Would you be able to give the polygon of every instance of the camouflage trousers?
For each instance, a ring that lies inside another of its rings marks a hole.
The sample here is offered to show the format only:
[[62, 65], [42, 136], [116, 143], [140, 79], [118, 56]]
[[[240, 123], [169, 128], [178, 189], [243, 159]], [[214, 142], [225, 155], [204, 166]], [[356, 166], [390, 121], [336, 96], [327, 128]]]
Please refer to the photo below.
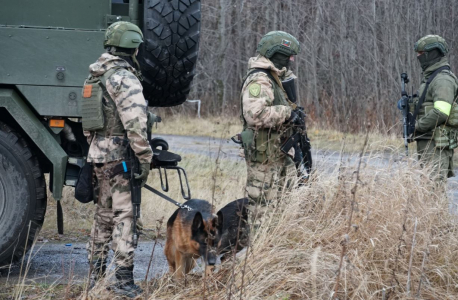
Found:
[[285, 188], [289, 187], [291, 183], [289, 178], [296, 177], [296, 171], [294, 163], [288, 155], [287, 157], [283, 157], [275, 161], [266, 163], [254, 162], [246, 160], [247, 168], [247, 176], [246, 193], [249, 199], [251, 205], [266, 206], [278, 198], [280, 192]]
[[453, 167], [453, 158], [454, 150], [436, 148], [434, 140], [417, 140], [417, 148], [418, 158], [422, 165], [432, 164], [432, 171], [430, 175], [432, 179], [438, 182], [445, 182], [447, 178], [454, 176]]
[[111, 241], [111, 248], [114, 252], [114, 261], [117, 267], [129, 267], [133, 266], [134, 249], [132, 242], [133, 234], [133, 209], [131, 201], [131, 196], [129, 180], [124, 178], [122, 173], [111, 178], [105, 176], [104, 170], [109, 170], [121, 162], [117, 161], [108, 163], [101, 167], [97, 165], [93, 168], [99, 185], [99, 192], [95, 216], [91, 231], [91, 238], [87, 245], [88, 259], [94, 262], [98, 260], [105, 260], [109, 250], [109, 245]]

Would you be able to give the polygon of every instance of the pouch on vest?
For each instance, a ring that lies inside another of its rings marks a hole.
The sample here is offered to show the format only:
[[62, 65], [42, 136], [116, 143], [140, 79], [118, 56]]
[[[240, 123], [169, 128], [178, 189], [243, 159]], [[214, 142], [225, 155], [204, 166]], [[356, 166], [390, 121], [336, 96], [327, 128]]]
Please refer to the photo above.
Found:
[[248, 128], [247, 128], [243, 130], [240, 135], [242, 140], [242, 146], [244, 150], [244, 153], [246, 158], [250, 158], [252, 155], [254, 148], [254, 132], [252, 129]]
[[78, 180], [75, 186], [75, 198], [82, 203], [86, 203], [90, 202], [94, 200], [94, 194], [92, 178], [93, 172], [93, 165], [90, 163], [86, 163], [81, 169], [78, 178]]
[[454, 101], [452, 105], [448, 121], [447, 120], [447, 125], [457, 128], [458, 126], [458, 103]]
[[449, 149], [452, 150], [458, 147], [458, 130], [454, 129], [451, 129], [449, 135]]
[[275, 161], [282, 155], [279, 148], [279, 144], [281, 144], [277, 141], [281, 135], [279, 132], [269, 129], [260, 129], [257, 133], [255, 139], [255, 148], [254, 154], [252, 157], [252, 161], [263, 163], [267, 161], [267, 160], [271, 161]]
[[82, 122], [83, 130], [88, 131], [94, 131], [99, 130], [104, 128], [105, 123], [105, 119], [103, 111], [103, 92], [102, 88], [98, 84], [99, 80], [92, 83], [87, 81], [86, 82], [83, 89], [82, 106], [81, 113], [82, 111]]
[[267, 158], [267, 151], [269, 136], [269, 130], [267, 129], [261, 129], [256, 133], [255, 140], [255, 150], [251, 158], [252, 161], [262, 163], [266, 162]]
[[450, 144], [450, 139], [449, 137], [450, 133], [450, 129], [444, 125], [440, 125], [442, 126], [437, 126], [434, 131], [433, 136], [435, 144], [435, 147], [441, 149], [448, 149]]
[[427, 102], [429, 103], [425, 104], [424, 105], [425, 114], [423, 115], [427, 115], [430, 111], [434, 109], [434, 104], [432, 103]]

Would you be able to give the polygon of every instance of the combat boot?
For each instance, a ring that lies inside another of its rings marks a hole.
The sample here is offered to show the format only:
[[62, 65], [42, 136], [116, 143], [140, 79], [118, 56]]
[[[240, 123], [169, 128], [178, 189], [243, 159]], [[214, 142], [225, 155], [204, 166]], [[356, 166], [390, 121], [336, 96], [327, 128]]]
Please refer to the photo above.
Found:
[[101, 259], [97, 259], [93, 261], [93, 268], [90, 281], [90, 289], [92, 289], [98, 281], [102, 280], [106, 275], [106, 269], [107, 267], [106, 260]]
[[116, 283], [111, 289], [112, 292], [119, 295], [130, 298], [134, 298], [142, 294], [143, 290], [138, 286], [134, 283], [133, 274], [133, 266], [129, 267], [118, 267], [115, 272], [116, 279]]

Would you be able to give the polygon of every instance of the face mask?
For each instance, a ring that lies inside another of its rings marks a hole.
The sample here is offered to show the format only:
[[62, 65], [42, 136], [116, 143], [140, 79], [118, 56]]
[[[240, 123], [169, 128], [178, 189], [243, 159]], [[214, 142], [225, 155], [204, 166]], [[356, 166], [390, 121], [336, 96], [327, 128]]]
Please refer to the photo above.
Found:
[[424, 71], [430, 66], [440, 61], [440, 60], [443, 56], [441, 52], [437, 49], [433, 49], [432, 51], [426, 52], [419, 56], [417, 56], [418, 61], [419, 60], [422, 70]]
[[284, 66], [285, 67], [288, 69], [290, 64], [290, 56], [285, 55], [277, 52], [270, 58], [270, 60], [274, 65], [277, 68], [281, 70]]

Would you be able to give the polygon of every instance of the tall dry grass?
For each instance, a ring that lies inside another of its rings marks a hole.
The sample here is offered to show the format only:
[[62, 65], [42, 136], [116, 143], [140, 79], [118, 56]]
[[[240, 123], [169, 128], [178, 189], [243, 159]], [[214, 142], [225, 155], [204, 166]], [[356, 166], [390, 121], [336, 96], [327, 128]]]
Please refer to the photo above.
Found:
[[307, 186], [297, 188], [281, 195], [280, 204], [272, 210], [272, 214], [254, 234], [252, 245], [245, 255], [241, 255], [234, 264], [228, 261], [207, 283], [204, 297], [202, 279], [191, 279], [186, 287], [177, 287], [167, 276], [157, 281], [157, 287], [150, 299], [360, 299], [458, 299], [458, 226], [456, 216], [449, 212], [449, 203], [444, 188], [429, 179], [429, 168], [421, 169], [414, 160], [397, 161], [384, 160], [374, 154], [367, 154], [363, 156], [357, 181], [357, 157], [341, 159], [330, 158], [319, 162], [315, 179]]
[[[358, 155], [345, 154], [348, 145], [355, 147], [355, 141], [345, 135], [339, 144], [343, 150], [333, 154], [318, 152], [315, 158], [315, 172], [313, 181], [307, 186], [299, 187], [283, 193], [278, 205], [272, 208], [271, 216], [253, 233], [251, 247], [234, 261], [227, 261], [219, 271], [204, 282], [200, 277], [190, 276], [186, 285], [172, 281], [169, 275], [153, 279], [149, 284], [150, 299], [434, 299], [458, 299], [458, 230], [456, 215], [449, 213], [450, 200], [442, 187], [429, 179], [429, 168], [422, 168], [413, 160], [391, 159], [389, 153], [398, 158], [398, 146], [385, 147], [391, 143], [380, 143], [375, 148], [372, 141], [378, 134], [370, 134], [358, 173]], [[243, 195], [246, 174], [244, 162], [201, 155], [187, 155], [183, 156], [183, 167], [187, 168], [194, 197], [213, 201], [217, 208]], [[145, 191], [142, 209], [146, 228], [155, 229], [155, 220], [172, 215], [175, 207]], [[68, 222], [81, 222], [75, 218], [87, 215], [86, 219], [88, 226], [92, 219], [91, 209], [83, 208], [73, 202], [66, 212], [76, 217]], [[171, 182], [171, 197], [179, 199], [178, 183], [176, 176]], [[158, 188], [157, 175], [149, 177], [149, 183]], [[363, 136], [362, 141], [358, 140], [360, 150], [365, 141]]]

